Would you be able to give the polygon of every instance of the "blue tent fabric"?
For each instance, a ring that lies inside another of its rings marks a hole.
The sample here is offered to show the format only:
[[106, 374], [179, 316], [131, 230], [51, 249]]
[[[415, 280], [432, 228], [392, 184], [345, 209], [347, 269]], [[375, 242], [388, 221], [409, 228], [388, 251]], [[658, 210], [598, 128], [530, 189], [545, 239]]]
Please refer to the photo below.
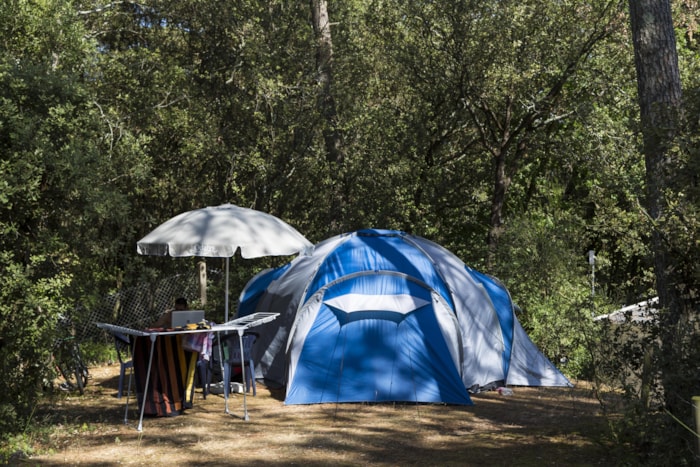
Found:
[[265, 269], [249, 280], [246, 286], [239, 296], [238, 316], [246, 316], [255, 312], [255, 307], [260, 296], [264, 293], [271, 282], [279, 277], [292, 265], [289, 263], [281, 267]]
[[450, 301], [450, 295], [445, 284], [437, 274], [429, 258], [419, 250], [415, 248], [406, 248], [406, 242], [407, 234], [400, 232], [365, 230], [359, 235], [350, 237], [327, 256], [307, 292], [307, 297], [313, 294], [321, 287], [339, 278], [358, 271], [393, 271], [402, 272], [427, 283], [436, 290], [440, 291], [445, 298]]
[[[398, 277], [375, 274], [369, 277], [383, 283], [378, 289], [384, 294], [398, 293], [402, 282], [407, 284], [406, 290], [423, 296], [425, 305], [406, 313], [376, 309], [346, 311], [323, 303], [317, 310], [317, 314], [307, 334], [298, 338], [304, 343], [289, 386], [285, 403], [290, 404], [304, 404], [320, 402], [381, 402], [392, 401], [445, 403], [470, 405], [471, 401], [455, 365], [444, 356], [449, 354], [435, 319], [430, 292]], [[341, 294], [374, 290], [366, 277], [356, 277], [329, 288], [323, 296], [330, 297]]]
[[283, 268], [265, 271], [252, 279], [241, 294], [239, 317], [258, 311], [277, 311], [281, 315], [277, 319], [258, 328], [259, 337], [253, 353], [257, 377], [286, 386], [285, 404], [295, 404], [390, 401], [459, 404], [472, 404], [469, 391], [506, 384], [553, 386], [571, 386], [570, 382], [533, 345], [515, 317], [510, 296], [504, 285], [496, 279], [471, 269], [446, 249], [426, 239], [398, 231], [367, 229], [336, 236], [319, 243], [311, 253], [299, 256]]

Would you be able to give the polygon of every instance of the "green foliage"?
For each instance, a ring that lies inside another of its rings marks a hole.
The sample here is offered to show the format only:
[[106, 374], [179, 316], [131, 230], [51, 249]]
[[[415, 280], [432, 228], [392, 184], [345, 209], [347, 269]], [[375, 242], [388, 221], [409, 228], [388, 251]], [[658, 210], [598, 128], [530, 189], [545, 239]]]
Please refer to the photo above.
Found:
[[12, 262], [6, 254], [1, 254], [0, 261], [2, 265], [0, 278], [5, 285], [0, 292], [0, 360], [2, 364], [2, 371], [6, 378], [6, 390], [0, 394], [0, 411], [7, 416], [0, 423], [0, 434], [5, 435], [25, 425], [47, 382], [52, 380], [51, 351], [56, 334], [56, 315], [67, 312], [68, 304], [65, 298], [65, 291], [70, 284], [70, 277], [64, 274], [60, 274], [49, 277], [41, 277], [40, 270], [48, 258], [33, 255], [27, 266]]
[[[606, 410], [620, 412], [625, 415], [613, 423], [612, 427], [620, 442], [635, 445], [642, 465], [692, 465], [697, 441], [688, 428], [694, 428], [692, 396], [697, 393], [700, 374], [697, 363], [700, 335], [696, 329], [685, 327], [677, 332], [676, 351], [669, 352], [661, 347], [660, 336], [663, 330], [659, 320], [633, 321], [630, 313], [623, 322], [601, 323], [601, 337], [596, 353], [596, 380], [600, 389], [612, 387], [620, 390], [623, 398], [616, 395], [603, 396], [601, 401]], [[674, 379], [675, 384], [669, 392], [662, 383], [662, 377]], [[674, 416], [669, 410], [674, 404], [681, 404], [680, 417]]]
[[565, 361], [567, 365], [561, 368], [570, 376], [576, 378], [591, 378], [591, 350], [595, 343], [592, 317], [594, 313], [591, 301], [591, 285], [587, 259], [581, 245], [579, 220], [570, 214], [555, 211], [550, 213], [541, 211], [538, 218], [533, 211], [527, 216], [512, 219], [499, 249], [499, 270], [492, 272], [507, 285], [514, 301], [522, 311], [517, 316], [532, 339], [549, 359], [555, 362]]
[[39, 5], [19, 1], [2, 3], [0, 17], [14, 19], [3, 22], [9, 30], [3, 30], [6, 46], [0, 56], [0, 166], [2, 173], [0, 189], [0, 279], [4, 285], [0, 293], [0, 357], [7, 387], [0, 397], [0, 410], [3, 414], [0, 430], [3, 436], [25, 425], [46, 384], [53, 376], [50, 354], [57, 331], [56, 324], [59, 314], [67, 314], [72, 308], [76, 275], [83, 278], [78, 254], [82, 253], [80, 229], [88, 192], [94, 191], [95, 153], [93, 149], [88, 96], [80, 82], [84, 49], [80, 25], [63, 2], [43, 2]]

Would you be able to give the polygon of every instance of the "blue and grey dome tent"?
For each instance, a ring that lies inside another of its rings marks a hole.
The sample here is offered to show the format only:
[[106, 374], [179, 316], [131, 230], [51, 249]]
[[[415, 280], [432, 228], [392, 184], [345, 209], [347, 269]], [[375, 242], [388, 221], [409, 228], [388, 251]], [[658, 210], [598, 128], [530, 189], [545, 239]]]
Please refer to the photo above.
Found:
[[391, 401], [458, 404], [472, 404], [469, 392], [507, 384], [535, 386], [571, 386], [570, 382], [533, 344], [514, 315], [512, 301], [505, 287], [496, 279], [471, 269], [448, 250], [429, 240], [397, 231], [368, 229], [340, 235], [318, 243], [310, 254], [300, 256], [281, 268], [263, 271], [251, 280], [241, 294], [239, 316], [259, 311], [280, 312], [278, 319], [256, 329], [259, 335], [254, 352], [257, 377], [286, 386], [285, 404]]

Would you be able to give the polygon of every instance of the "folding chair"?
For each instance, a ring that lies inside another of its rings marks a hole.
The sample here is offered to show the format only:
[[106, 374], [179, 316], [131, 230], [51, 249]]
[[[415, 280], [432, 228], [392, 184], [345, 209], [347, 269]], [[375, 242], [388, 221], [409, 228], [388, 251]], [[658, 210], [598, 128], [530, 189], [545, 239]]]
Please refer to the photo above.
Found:
[[232, 369], [238, 367], [243, 367], [245, 364], [245, 391], [249, 393], [252, 386], [253, 396], [256, 396], [255, 373], [254, 364], [252, 358], [252, 348], [256, 340], [256, 335], [252, 334], [245, 334], [242, 336], [243, 346], [243, 359], [241, 355], [239, 337], [236, 333], [224, 337], [223, 340], [226, 346], [227, 355], [224, 360], [224, 373], [223, 377], [224, 381], [223, 387], [225, 397], [227, 397], [230, 391], [230, 385]]
[[120, 366], [120, 373], [118, 385], [118, 391], [117, 398], [121, 399], [123, 391], [124, 381], [127, 369], [133, 368], [133, 363], [131, 355], [131, 343], [128, 336], [115, 331], [113, 334], [115, 343], [115, 347]]

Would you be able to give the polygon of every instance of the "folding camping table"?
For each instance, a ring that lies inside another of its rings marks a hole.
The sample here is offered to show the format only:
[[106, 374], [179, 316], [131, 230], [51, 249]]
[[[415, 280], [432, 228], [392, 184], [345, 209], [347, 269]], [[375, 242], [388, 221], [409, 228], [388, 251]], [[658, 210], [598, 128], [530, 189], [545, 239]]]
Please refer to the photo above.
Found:
[[[148, 394], [148, 389], [150, 380], [153, 357], [156, 339], [160, 336], [178, 335], [196, 333], [214, 332], [218, 333], [236, 331], [241, 338], [245, 331], [252, 328], [274, 320], [279, 316], [279, 313], [265, 312], [258, 312], [250, 315], [235, 319], [222, 324], [213, 324], [210, 329], [158, 331], [139, 330], [121, 326], [105, 323], [95, 323], [98, 327], [112, 333], [116, 332], [128, 335], [140, 337], [149, 337], [151, 344], [144, 388], [144, 394], [140, 412], [139, 420], [137, 431], [142, 431], [146, 398]], [[243, 396], [244, 420], [249, 421], [247, 407], [246, 392], [243, 390]], [[127, 423], [129, 396], [127, 395], [125, 411], [125, 423]], [[229, 414], [228, 401], [228, 396], [225, 396], [225, 413]], [[243, 355], [243, 339], [239, 339], [241, 347], [241, 355]], [[219, 339], [219, 352], [221, 352], [221, 340]], [[243, 368], [243, 377], [245, 382], [245, 368]], [[129, 388], [131, 384], [131, 376], [130, 374]]]

